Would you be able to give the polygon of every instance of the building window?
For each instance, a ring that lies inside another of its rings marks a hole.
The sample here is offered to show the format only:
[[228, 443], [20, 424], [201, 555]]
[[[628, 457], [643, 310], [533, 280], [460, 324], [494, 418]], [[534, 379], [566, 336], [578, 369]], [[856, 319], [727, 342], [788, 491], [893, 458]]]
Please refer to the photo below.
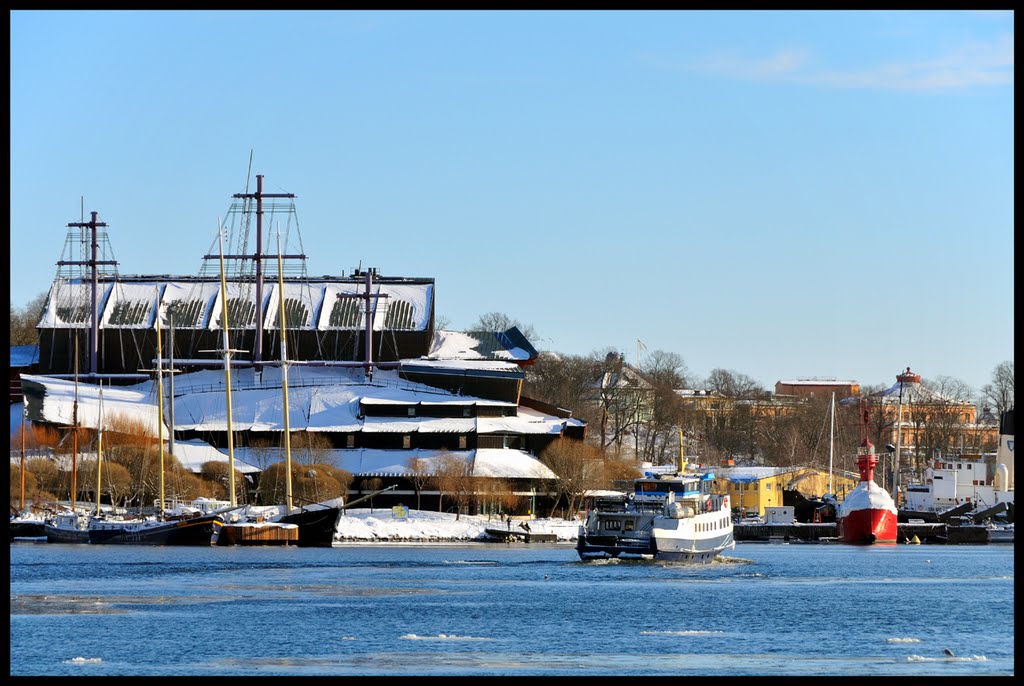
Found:
[[354, 448], [355, 440], [354, 434], [349, 434], [346, 438], [346, 447], [350, 448]]
[[407, 449], [411, 448], [411, 436], [409, 435], [403, 435], [403, 448]]
[[467, 449], [467, 436], [463, 435], [460, 435], [458, 441], [459, 449]]
[[411, 417], [415, 417], [416, 415], [416, 408], [414, 407], [411, 407], [407, 408], [407, 415]]

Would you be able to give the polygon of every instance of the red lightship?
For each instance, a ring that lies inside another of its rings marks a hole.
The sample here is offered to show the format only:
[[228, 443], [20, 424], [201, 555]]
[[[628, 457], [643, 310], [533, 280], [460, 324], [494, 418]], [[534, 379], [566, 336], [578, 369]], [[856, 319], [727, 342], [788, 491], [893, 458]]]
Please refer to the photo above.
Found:
[[858, 466], [861, 481], [855, 489], [848, 494], [840, 505], [837, 514], [839, 537], [844, 543], [865, 545], [876, 544], [888, 545], [896, 543], [898, 530], [898, 512], [890, 494], [874, 482], [874, 470], [878, 461], [875, 455], [875, 449], [867, 437], [868, 413], [865, 409], [864, 416], [864, 438], [858, 450]]

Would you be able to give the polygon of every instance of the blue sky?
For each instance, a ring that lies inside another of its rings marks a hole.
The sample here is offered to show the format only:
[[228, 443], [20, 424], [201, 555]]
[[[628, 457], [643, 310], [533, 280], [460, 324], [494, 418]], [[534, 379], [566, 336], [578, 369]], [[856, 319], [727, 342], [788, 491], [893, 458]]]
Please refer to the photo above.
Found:
[[11, 19], [11, 302], [19, 307], [50, 287], [69, 222], [96, 210], [107, 229], [122, 274], [196, 274], [235, 192], [244, 191], [250, 153], [268, 192], [294, 192], [309, 274], [345, 274], [361, 263], [388, 275], [436, 278], [436, 312], [454, 329], [468, 328], [483, 313], [500, 312], [535, 327], [537, 348], [581, 355], [613, 346], [634, 361], [639, 338], [648, 349], [678, 353], [696, 377], [718, 367], [745, 373], [771, 389], [780, 378], [832, 377], [888, 386], [907, 365], [926, 377], [951, 376], [978, 388], [1013, 351], [1013, 14], [1008, 12], [547, 12], [13, 11]]

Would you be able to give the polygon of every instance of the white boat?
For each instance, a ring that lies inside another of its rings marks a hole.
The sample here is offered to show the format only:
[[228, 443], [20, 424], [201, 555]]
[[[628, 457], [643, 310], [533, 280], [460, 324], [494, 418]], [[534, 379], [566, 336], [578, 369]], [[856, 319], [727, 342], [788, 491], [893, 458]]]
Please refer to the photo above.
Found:
[[728, 495], [711, 494], [714, 475], [678, 472], [674, 475], [646, 476], [635, 480], [633, 492], [625, 496], [597, 497], [578, 532], [577, 551], [581, 559], [608, 558], [641, 558], [677, 562], [710, 562], [721, 552], [734, 546], [733, 525]]
[[939, 457], [926, 469], [924, 482], [907, 484], [905, 491], [905, 503], [900, 509], [901, 522], [912, 518], [920, 518], [926, 521], [937, 521], [939, 516], [968, 509], [982, 516], [974, 521], [981, 521], [986, 511], [994, 514], [1000, 511], [1008, 512], [1012, 521], [1014, 498], [1014, 410], [1003, 412], [1000, 425], [999, 446], [994, 461], [982, 455], [973, 456], [963, 455]]

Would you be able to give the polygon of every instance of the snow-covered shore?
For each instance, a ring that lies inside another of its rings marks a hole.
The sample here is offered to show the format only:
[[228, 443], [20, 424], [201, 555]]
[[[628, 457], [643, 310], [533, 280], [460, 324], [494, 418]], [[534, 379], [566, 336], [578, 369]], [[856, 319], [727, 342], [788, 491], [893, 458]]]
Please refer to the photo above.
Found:
[[[407, 518], [401, 519], [394, 517], [391, 510], [386, 508], [358, 508], [349, 510], [339, 519], [335, 540], [339, 542], [354, 542], [365, 541], [394, 542], [415, 541], [419, 542], [484, 541], [489, 540], [485, 533], [485, 528], [506, 529], [507, 524], [498, 517], [460, 515], [457, 521], [455, 514], [410, 509]], [[512, 528], [519, 530], [520, 523], [528, 523], [532, 533], [554, 533], [558, 542], [576, 542], [579, 522], [574, 520], [536, 518], [513, 519]]]

